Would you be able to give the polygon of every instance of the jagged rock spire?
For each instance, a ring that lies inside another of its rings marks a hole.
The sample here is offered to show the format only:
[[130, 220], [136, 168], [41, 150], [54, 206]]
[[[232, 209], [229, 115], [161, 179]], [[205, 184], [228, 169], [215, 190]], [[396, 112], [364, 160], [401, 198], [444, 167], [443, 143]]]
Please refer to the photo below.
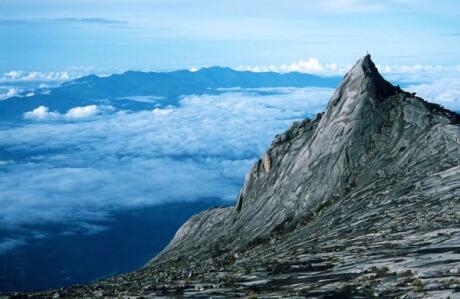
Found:
[[349, 73], [357, 72], [358, 70], [362, 70], [363, 76], [370, 78], [370, 82], [374, 85], [376, 95], [385, 98], [396, 94], [402, 91], [399, 87], [394, 86], [383, 78], [372, 60], [370, 54], [367, 55], [360, 59], [355, 65]]
[[[369, 54], [360, 59], [345, 76], [342, 82], [336, 90], [329, 103], [326, 110], [326, 114], [332, 109], [339, 104], [340, 100], [347, 101], [347, 107], [351, 104], [348, 100], [361, 101], [366, 101], [367, 103], [371, 103], [379, 99], [381, 100], [394, 95], [403, 91], [398, 86], [396, 87], [384, 79], [371, 59], [371, 55]], [[356, 105], [357, 103], [352, 104]]]

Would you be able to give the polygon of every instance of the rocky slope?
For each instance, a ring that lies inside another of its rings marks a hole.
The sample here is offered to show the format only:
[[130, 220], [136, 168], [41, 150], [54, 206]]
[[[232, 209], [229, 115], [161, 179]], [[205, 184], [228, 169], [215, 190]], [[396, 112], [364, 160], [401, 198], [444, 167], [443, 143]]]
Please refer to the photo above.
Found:
[[126, 296], [243, 297], [248, 295], [261, 298], [284, 297], [352, 297], [360, 298], [379, 297], [460, 297], [460, 116], [391, 85], [381, 77], [369, 55], [359, 60], [346, 75], [330, 101], [326, 110], [314, 119], [296, 123], [286, 132], [276, 137], [262, 159], [256, 162], [247, 175], [235, 207], [214, 208], [196, 215], [183, 225], [167, 248], [139, 271], [91, 284], [37, 294], [41, 296]]

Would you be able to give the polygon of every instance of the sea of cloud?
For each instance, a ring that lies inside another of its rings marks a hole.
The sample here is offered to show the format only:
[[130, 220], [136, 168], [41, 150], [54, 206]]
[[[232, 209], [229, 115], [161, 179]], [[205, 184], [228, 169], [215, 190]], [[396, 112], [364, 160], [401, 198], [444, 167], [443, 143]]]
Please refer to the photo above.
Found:
[[[112, 212], [122, 209], [130, 209], [176, 201], [193, 201], [205, 198], [226, 200], [230, 203], [234, 200], [246, 173], [255, 159], [259, 158], [275, 135], [287, 129], [293, 121], [308, 117], [323, 110], [333, 90], [326, 88], [280, 89], [264, 90], [268, 95], [249, 90], [237, 90], [217, 95], [191, 96], [182, 98], [180, 106], [133, 113], [122, 111], [109, 110], [105, 107], [95, 106], [76, 107], [63, 114], [50, 111], [47, 107], [41, 106], [25, 114], [25, 124], [12, 126], [0, 125], [0, 226], [16, 234], [0, 240], [0, 251], [5, 251], [26, 243], [40, 233], [40, 225], [63, 223], [63, 234], [69, 233], [69, 224], [76, 231], [91, 234], [107, 228], [96, 223], [110, 218]], [[34, 231], [26, 231], [24, 227], [32, 227]]]

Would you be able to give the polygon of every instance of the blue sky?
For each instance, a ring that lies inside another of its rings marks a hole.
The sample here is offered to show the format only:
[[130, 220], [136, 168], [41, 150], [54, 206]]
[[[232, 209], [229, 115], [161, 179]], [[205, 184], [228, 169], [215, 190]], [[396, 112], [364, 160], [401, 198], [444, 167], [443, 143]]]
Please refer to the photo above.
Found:
[[63, 1], [53, 0], [1, 0], [0, 5], [0, 72], [4, 73], [12, 70], [41, 71], [83, 69], [98, 72], [112, 72], [133, 69], [143, 70], [189, 68], [194, 66], [221, 65], [234, 67], [276, 65], [315, 57], [323, 63], [350, 64], [369, 50], [377, 63], [389, 65], [458, 65], [460, 58], [460, 1], [452, 0], [431, 1], [392, 0], [372, 1], [368, 0], [282, 1], [266, 0], [240, 1], [183, 0], [127, 1], [122, 0], [104, 1], [74, 0]]

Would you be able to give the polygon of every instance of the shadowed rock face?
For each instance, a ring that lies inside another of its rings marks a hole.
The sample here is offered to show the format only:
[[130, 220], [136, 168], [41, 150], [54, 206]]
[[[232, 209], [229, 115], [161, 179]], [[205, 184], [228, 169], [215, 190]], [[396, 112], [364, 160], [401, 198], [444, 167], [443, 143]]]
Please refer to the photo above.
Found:
[[239, 297], [256, 292], [260, 297], [323, 296], [359, 297], [412, 295], [416, 297], [429, 296], [460, 295], [460, 133], [459, 116], [391, 85], [381, 77], [369, 55], [360, 60], [346, 75], [330, 101], [326, 110], [314, 119], [296, 123], [286, 132], [277, 136], [261, 160], [257, 161], [247, 175], [235, 207], [211, 209], [196, 215], [183, 225], [167, 248], [139, 271], [89, 285], [59, 291], [70, 296], [94, 295], [98, 292], [108, 295], [139, 295], [155, 297], [160, 295], [207, 296]]

